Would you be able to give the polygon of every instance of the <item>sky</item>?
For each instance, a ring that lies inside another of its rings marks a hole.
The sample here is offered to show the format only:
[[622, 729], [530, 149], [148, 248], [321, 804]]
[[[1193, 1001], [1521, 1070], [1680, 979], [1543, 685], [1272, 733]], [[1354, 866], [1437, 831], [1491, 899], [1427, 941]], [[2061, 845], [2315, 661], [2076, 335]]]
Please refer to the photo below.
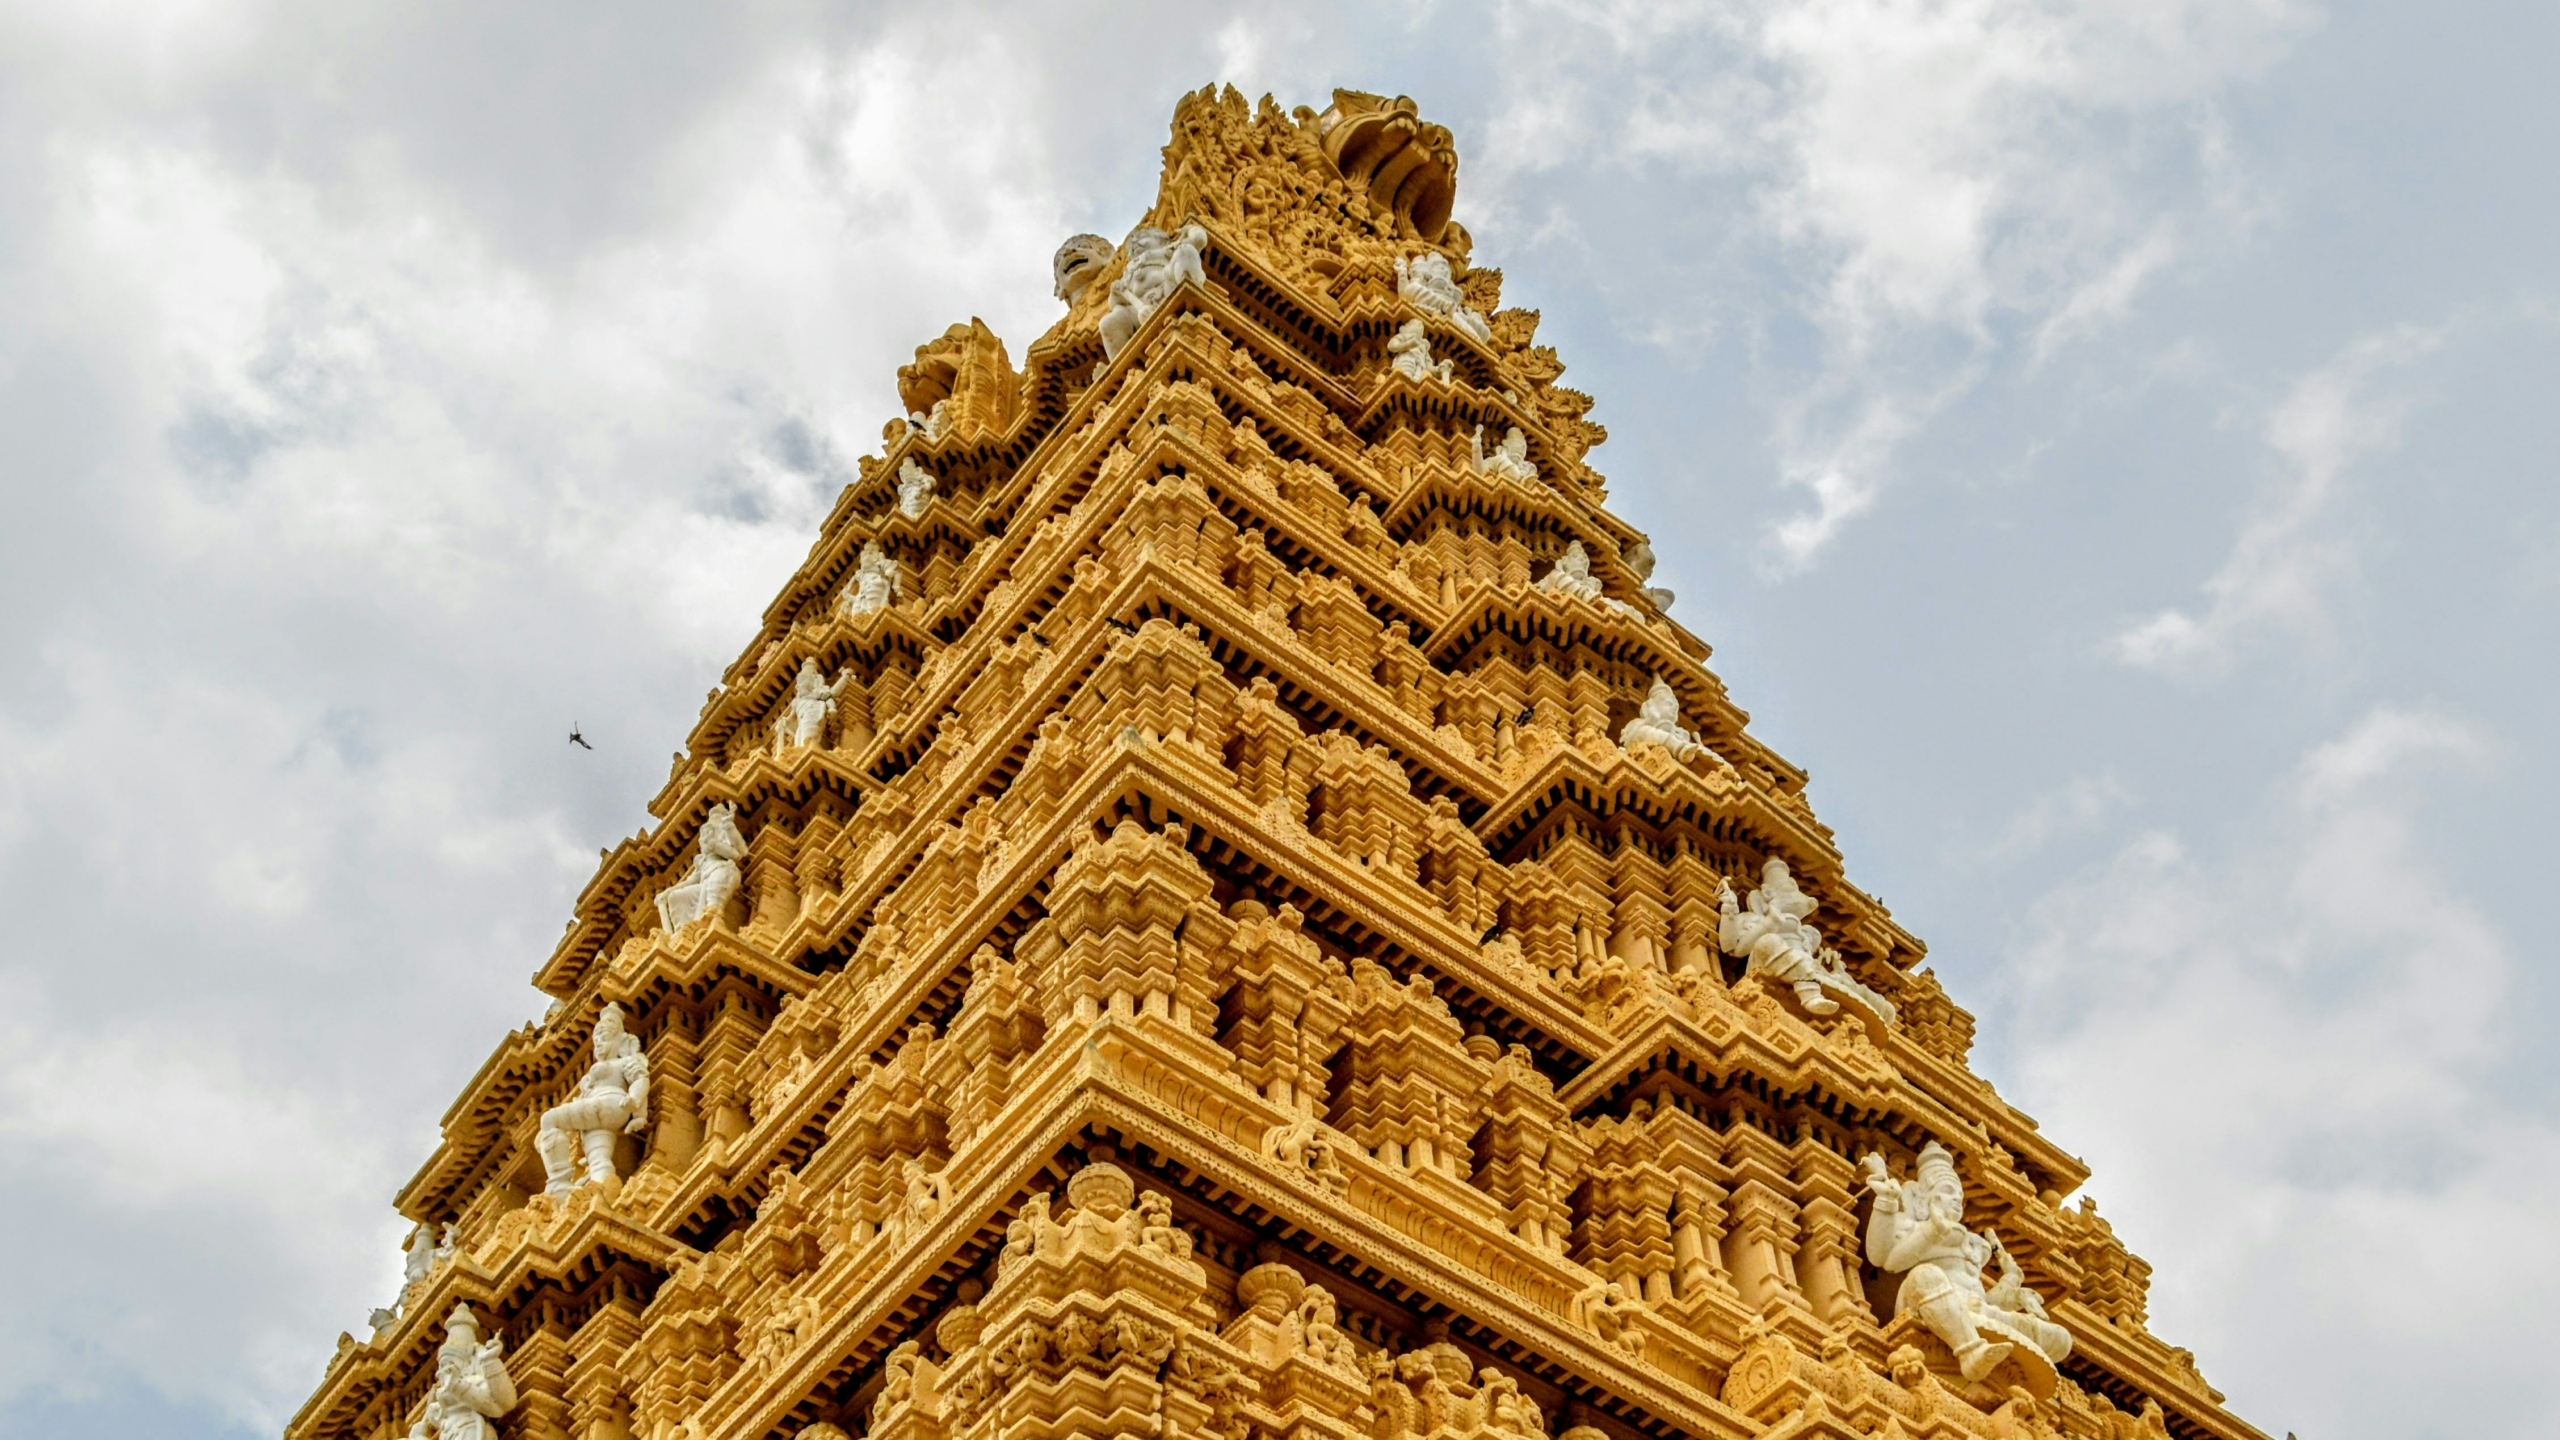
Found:
[[696, 710], [895, 408], [893, 368], [952, 321], [983, 315], [1017, 354], [1055, 319], [1049, 256], [1073, 232], [1122, 236], [1147, 206], [1174, 99], [1209, 80], [1322, 108], [1334, 86], [1412, 95], [1460, 144], [1458, 216], [1598, 404], [1612, 508], [1655, 535], [1665, 584], [1762, 736], [1801, 765], [1850, 862], [1983, 1023], [1974, 1064], [2095, 1170], [2086, 1192], [2155, 1269], [2151, 1322], [2266, 1432], [2324, 1440], [2535, 1435], [2560, 1279], [2560, 1087], [2550, 894], [2560, 712], [2560, 200], [2552, 0], [1699, 0], [1695, 3], [926, 5], [0, 0], [0, 909], [1, 1436], [274, 1434], [399, 1276], [394, 1192], [431, 1150], [442, 1111], [504, 1033], [543, 1008], [529, 984], [602, 848], [636, 831]]

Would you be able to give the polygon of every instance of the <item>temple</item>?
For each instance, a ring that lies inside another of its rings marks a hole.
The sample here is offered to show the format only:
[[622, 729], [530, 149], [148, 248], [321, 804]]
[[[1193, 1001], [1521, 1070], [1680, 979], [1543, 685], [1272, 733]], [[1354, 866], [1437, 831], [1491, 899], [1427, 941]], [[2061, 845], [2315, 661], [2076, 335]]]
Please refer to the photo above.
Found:
[[1410, 101], [1339, 91], [1321, 113], [1204, 89], [1179, 102], [1156, 205], [1124, 240], [1067, 239], [1054, 269], [1064, 316], [1014, 361], [983, 322], [953, 325], [897, 374], [902, 410], [703, 709], [640, 833], [606, 853], [536, 984], [556, 1000], [544, 1022], [506, 1035], [443, 1120], [443, 1141], [395, 1201], [415, 1226], [402, 1294], [338, 1350], [288, 1440], [1067, 1440], [1640, 1440], [2258, 1437], [2145, 1318], [2148, 1269], [2076, 1191], [2086, 1167], [1967, 1068], [1973, 1023], [1922, 965], [1923, 947], [1851, 880], [1794, 767], [1753, 736], [1588, 461], [1604, 434], [1454, 219], [1456, 151]]

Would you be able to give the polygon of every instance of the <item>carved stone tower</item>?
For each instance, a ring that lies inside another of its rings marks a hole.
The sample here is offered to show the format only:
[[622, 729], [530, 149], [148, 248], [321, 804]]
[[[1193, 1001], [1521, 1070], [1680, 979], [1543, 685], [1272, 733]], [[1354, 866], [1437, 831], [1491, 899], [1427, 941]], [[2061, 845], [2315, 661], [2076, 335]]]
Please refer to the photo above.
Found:
[[1452, 141], [1404, 101], [1339, 91], [1322, 115], [1204, 90], [1177, 106], [1157, 205], [1122, 245], [1077, 236], [1058, 255], [1063, 317], [1014, 364], [984, 324], [955, 325], [898, 374], [905, 409], [706, 706], [641, 834], [608, 853], [536, 983], [559, 1002], [545, 1023], [506, 1036], [445, 1119], [443, 1143], [396, 1201], [418, 1225], [405, 1292], [364, 1343], [345, 1338], [292, 1440], [841, 1440], [1306, 1440], [2257, 1436], [2144, 1321], [2148, 1269], [2073, 1192], [2085, 1168], [1966, 1068], [1972, 1022], [1920, 965], [1922, 947], [1851, 881], [1793, 766], [1753, 737], [1585, 459], [1604, 434], [1455, 222]]

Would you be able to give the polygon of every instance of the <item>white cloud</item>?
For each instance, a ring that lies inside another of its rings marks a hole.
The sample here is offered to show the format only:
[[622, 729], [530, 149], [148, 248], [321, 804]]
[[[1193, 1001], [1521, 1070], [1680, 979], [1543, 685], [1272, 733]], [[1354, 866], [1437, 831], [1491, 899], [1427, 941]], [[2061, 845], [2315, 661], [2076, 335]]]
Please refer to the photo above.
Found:
[[2167, 609], [2120, 632], [2107, 645], [2112, 656], [2131, 666], [2174, 674], [2214, 673], [2228, 667], [2246, 647], [2270, 631], [2318, 645], [2330, 635], [2329, 593], [2355, 570], [2355, 554], [2347, 539], [2324, 525], [2338, 496], [2340, 478], [2354, 463], [2394, 444], [2409, 404], [2405, 396], [2375, 392], [2377, 374], [2434, 353], [2447, 337], [2443, 328], [2404, 326], [2358, 339], [2332, 361], [2296, 382], [2265, 418], [2261, 435], [2281, 465], [2274, 491], [2243, 526], [2228, 557], [2203, 587], [2207, 602], [2198, 609]]
[[[2419, 813], [2439, 770], [2480, 771], [2490, 750], [2468, 726], [2439, 712], [2380, 708], [2302, 757], [2260, 839], [2208, 856], [2170, 832], [2151, 832], [2037, 905], [2013, 963], [2018, 1099], [2093, 1161], [2091, 1189], [2132, 1245], [2156, 1264], [2152, 1329], [2196, 1351], [2242, 1412], [2273, 1433], [2441, 1434], [2443, 1392], [2467, 1391], [2465, 1434], [2526, 1437], [2540, 1357], [2555, 1336], [2541, 1297], [2560, 1279], [2560, 1248], [2541, 1213], [2560, 1185], [2560, 1137], [2550, 1100], [2514, 1074], [2524, 1039], [2509, 1022], [2519, 956], [2467, 885], [2431, 854]], [[2395, 1374], [2431, 1376], [2428, 1385], [2342, 1386], [2334, 1373], [2338, 1356], [2388, 1356]]]
[[2134, 794], [2111, 770], [2092, 775], [2075, 775], [2059, 788], [2039, 795], [2012, 817], [2000, 836], [1981, 853], [1987, 861], [2007, 861], [2035, 854], [2060, 837], [2085, 831], [2134, 801]]

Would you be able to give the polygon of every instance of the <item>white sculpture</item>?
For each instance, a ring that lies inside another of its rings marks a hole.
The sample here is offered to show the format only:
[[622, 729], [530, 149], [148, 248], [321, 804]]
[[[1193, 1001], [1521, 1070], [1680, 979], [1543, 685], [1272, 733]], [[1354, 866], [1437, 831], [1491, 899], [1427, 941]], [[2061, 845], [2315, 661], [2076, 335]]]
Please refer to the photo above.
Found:
[[942, 425], [949, 403], [948, 398], [936, 402], [930, 411], [910, 412], [905, 418], [906, 425], [928, 443], [939, 439]]
[[1454, 280], [1448, 258], [1437, 251], [1429, 251], [1409, 261], [1401, 256], [1395, 262], [1398, 292], [1410, 304], [1424, 313], [1448, 318], [1456, 328], [1483, 344], [1490, 345], [1493, 337], [1487, 319], [1464, 303], [1464, 294]]
[[646, 1127], [649, 1079], [647, 1058], [637, 1038], [626, 1031], [619, 1006], [609, 1002], [600, 1010], [593, 1034], [594, 1062], [582, 1077], [573, 1098], [542, 1113], [535, 1143], [547, 1171], [547, 1193], [566, 1194], [577, 1182], [576, 1152], [583, 1148], [586, 1180], [599, 1183], [615, 1178], [613, 1151], [618, 1134], [638, 1134]]
[[1639, 584], [1644, 587], [1644, 594], [1657, 611], [1667, 612], [1674, 602], [1675, 596], [1671, 590], [1647, 585], [1658, 563], [1648, 541], [1640, 539], [1622, 550], [1622, 559]]
[[699, 832], [696, 859], [685, 877], [658, 894], [655, 900], [664, 929], [677, 932], [703, 915], [716, 914], [737, 890], [741, 880], [738, 862], [746, 855], [746, 845], [735, 823], [735, 805], [722, 803], [711, 806]]
[[1551, 570], [1537, 582], [1535, 588], [1546, 593], [1597, 601], [1602, 597], [1602, 583], [1590, 574], [1589, 556], [1581, 542], [1577, 540], [1570, 543]]
[[1453, 383], [1453, 363], [1446, 360], [1433, 364], [1425, 323], [1417, 317], [1407, 321], [1388, 342], [1387, 350], [1393, 358], [1391, 363], [1394, 371], [1418, 382], [1436, 379], [1444, 383]]
[[1483, 426], [1478, 425], [1471, 440], [1472, 466], [1477, 474], [1523, 482], [1537, 480], [1537, 470], [1527, 457], [1527, 439], [1519, 427], [1510, 427], [1501, 443], [1489, 453], [1484, 446]]
[[[1863, 1159], [1867, 1187], [1876, 1197], [1865, 1246], [1868, 1260], [1883, 1271], [1905, 1275], [1896, 1297], [1896, 1315], [1916, 1314], [1951, 1348], [1967, 1381], [1981, 1381], [2022, 1346], [2056, 1366], [2070, 1355], [2070, 1333], [2046, 1318], [2041, 1299], [2025, 1285], [2022, 1272], [1996, 1235], [1969, 1231], [1963, 1225], [1964, 1194], [1952, 1157], [1934, 1140], [1919, 1153], [1914, 1181], [1893, 1182], [1880, 1155], [1871, 1152]], [[1996, 1259], [2002, 1275], [1997, 1285], [1985, 1289], [1983, 1267]]]
[[825, 681], [814, 658], [805, 658], [796, 676], [787, 743], [793, 746], [811, 746], [820, 742], [826, 721], [834, 714], [839, 696], [850, 678], [841, 671], [832, 686]]
[[1769, 975], [1790, 986], [1806, 1010], [1819, 1016], [1837, 1013], [1841, 999], [1856, 1004], [1881, 1023], [1893, 1023], [1897, 1011], [1890, 1001], [1851, 976], [1836, 950], [1824, 945], [1819, 931], [1806, 920], [1819, 903], [1800, 889], [1783, 859], [1772, 857], [1764, 864], [1763, 883], [1748, 896], [1747, 907], [1738, 906], [1730, 884], [1719, 882], [1719, 943], [1727, 954], [1747, 959], [1746, 973]]
[[851, 583], [839, 595], [837, 606], [839, 613], [849, 617], [857, 617], [885, 610], [897, 599], [899, 590], [898, 568], [887, 556], [877, 540], [865, 540]]
[[1619, 739], [1620, 746], [1631, 746], [1640, 741], [1649, 741], [1659, 745], [1678, 759], [1685, 760], [1705, 752], [1694, 733], [1681, 725], [1679, 700], [1665, 680], [1657, 675], [1637, 715], [1629, 720], [1622, 729]]
[[1122, 275], [1110, 285], [1110, 306], [1098, 327], [1107, 355], [1114, 358], [1125, 343], [1186, 279], [1205, 288], [1207, 281], [1200, 257], [1208, 241], [1204, 228], [1191, 223], [1172, 236], [1149, 226], [1134, 230], [1125, 245], [1126, 262]]
[[458, 1305], [446, 1321], [447, 1337], [437, 1352], [435, 1379], [427, 1399], [424, 1425], [412, 1429], [413, 1437], [431, 1425], [438, 1440], [496, 1440], [496, 1430], [490, 1422], [516, 1406], [517, 1394], [502, 1357], [503, 1338], [480, 1341], [477, 1322], [467, 1305]]
[[936, 481], [910, 454], [902, 460], [897, 478], [897, 509], [904, 517], [913, 518], [921, 516], [934, 496]]
[[1115, 249], [1107, 239], [1093, 234], [1080, 234], [1070, 238], [1060, 246], [1053, 259], [1053, 292], [1057, 298], [1072, 305], [1115, 255]]
[[436, 1262], [450, 1253], [449, 1247], [440, 1248], [436, 1241], [435, 1226], [426, 1222], [419, 1222], [413, 1230], [411, 1237], [404, 1249], [404, 1279], [402, 1289], [403, 1301], [427, 1280]]

